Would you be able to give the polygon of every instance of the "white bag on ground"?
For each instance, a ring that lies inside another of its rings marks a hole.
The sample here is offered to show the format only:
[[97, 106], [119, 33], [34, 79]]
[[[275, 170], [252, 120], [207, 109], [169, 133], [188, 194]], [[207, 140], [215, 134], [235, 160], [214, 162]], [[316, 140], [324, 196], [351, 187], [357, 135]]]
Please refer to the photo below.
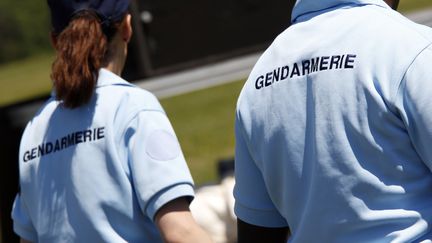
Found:
[[209, 233], [215, 243], [233, 243], [237, 241], [236, 236], [237, 228], [236, 217], [234, 213], [234, 198], [232, 193], [235, 181], [233, 176], [228, 176], [222, 179], [220, 184], [204, 186], [196, 190], [195, 198], [190, 206], [191, 211], [194, 217], [200, 226]]

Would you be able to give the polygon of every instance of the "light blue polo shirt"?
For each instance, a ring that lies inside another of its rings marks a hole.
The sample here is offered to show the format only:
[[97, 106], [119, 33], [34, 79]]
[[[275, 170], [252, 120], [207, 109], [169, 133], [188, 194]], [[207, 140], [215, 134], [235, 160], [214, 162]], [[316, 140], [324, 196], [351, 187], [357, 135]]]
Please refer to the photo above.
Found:
[[235, 212], [240, 219], [251, 224], [267, 227], [290, 227], [292, 234], [289, 241], [294, 243], [317, 242], [432, 242], [432, 97], [432, 32], [430, 28], [413, 23], [390, 8], [382, 0], [298, 0], [293, 11], [293, 25], [279, 35], [255, 65], [239, 97], [236, 116]]
[[58, 102], [51, 98], [28, 124], [23, 135], [19, 155], [21, 193], [16, 198], [12, 214], [15, 232], [23, 238], [37, 242], [162, 242], [159, 233], [153, 222], [155, 214], [160, 207], [178, 197], [193, 197], [193, 182], [172, 126], [157, 99], [151, 94], [130, 84], [107, 70], [101, 68], [95, 94], [89, 104], [75, 109], [64, 109]]

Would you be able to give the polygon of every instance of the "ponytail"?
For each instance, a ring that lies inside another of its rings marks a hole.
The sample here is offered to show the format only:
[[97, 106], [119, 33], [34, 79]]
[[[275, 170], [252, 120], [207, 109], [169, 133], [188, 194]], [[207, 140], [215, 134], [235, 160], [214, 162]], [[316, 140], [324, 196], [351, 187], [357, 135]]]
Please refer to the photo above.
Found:
[[51, 79], [54, 81], [54, 88], [56, 92], [56, 99], [62, 101], [63, 106], [67, 108], [76, 108], [89, 102], [93, 94], [98, 78], [98, 71], [102, 66], [108, 47], [108, 40], [102, 29], [99, 18], [92, 11], [81, 11], [70, 22], [67, 28], [62, 31], [56, 38], [56, 45], [57, 55], [52, 67]]

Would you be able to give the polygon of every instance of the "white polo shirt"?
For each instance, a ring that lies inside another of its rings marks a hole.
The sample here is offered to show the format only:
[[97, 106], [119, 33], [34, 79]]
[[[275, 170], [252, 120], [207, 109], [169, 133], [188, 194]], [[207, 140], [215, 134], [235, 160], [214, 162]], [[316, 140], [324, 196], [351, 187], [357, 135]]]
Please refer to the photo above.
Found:
[[298, 0], [293, 11], [293, 25], [277, 37], [255, 65], [239, 97], [236, 118], [236, 183], [234, 194], [236, 199], [235, 212], [240, 219], [251, 224], [267, 227], [290, 227], [292, 234], [289, 242], [431, 242], [432, 236], [432, 86], [432, 32], [430, 28], [415, 24], [391, 9], [382, 0]]
[[178, 197], [193, 197], [193, 182], [173, 129], [157, 99], [148, 92], [132, 85], [105, 69], [101, 69], [95, 94], [89, 104], [75, 109], [65, 109], [52, 97], [28, 124], [22, 138], [19, 157], [21, 193], [16, 198], [12, 214], [15, 232], [23, 238], [36, 242], [160, 242], [161, 238], [153, 222], [156, 211], [166, 203]]

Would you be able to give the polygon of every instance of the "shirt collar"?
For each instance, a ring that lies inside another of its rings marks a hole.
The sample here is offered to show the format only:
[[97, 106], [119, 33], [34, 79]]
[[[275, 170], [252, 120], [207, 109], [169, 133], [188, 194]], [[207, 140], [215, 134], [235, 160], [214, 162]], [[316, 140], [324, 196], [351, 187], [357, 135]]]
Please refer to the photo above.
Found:
[[299, 22], [298, 19], [303, 15], [317, 12], [317, 15], [323, 11], [341, 6], [354, 5], [354, 6], [367, 5], [375, 5], [386, 8], [390, 8], [384, 1], [380, 0], [297, 0], [293, 10], [291, 19], [293, 23]]
[[[99, 70], [99, 74], [97, 82], [96, 88], [98, 88], [106, 86], [117, 85], [132, 86], [134, 86], [117, 75], [108, 70], [104, 68], [102, 68]], [[52, 89], [51, 91], [51, 95], [52, 97], [56, 97], [56, 93], [55, 89]]]
[[120, 77], [119, 76], [104, 68], [102, 68], [99, 70], [99, 74], [96, 88], [107, 86], [114, 85], [122, 85], [131, 86], [131, 84]]

